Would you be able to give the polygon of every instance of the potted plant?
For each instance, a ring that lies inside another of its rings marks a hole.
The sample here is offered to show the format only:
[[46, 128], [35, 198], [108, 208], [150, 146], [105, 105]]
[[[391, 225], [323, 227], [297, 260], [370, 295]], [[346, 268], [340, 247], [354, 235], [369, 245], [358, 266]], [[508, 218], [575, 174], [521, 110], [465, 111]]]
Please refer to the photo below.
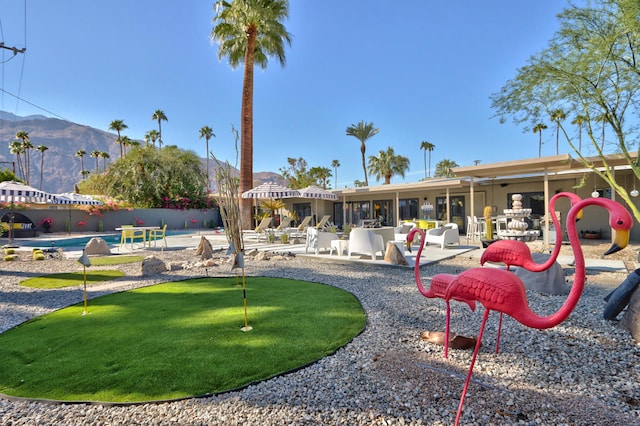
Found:
[[50, 217], [46, 218], [44, 218], [38, 223], [44, 228], [45, 232], [46, 233], [50, 233], [52, 225], [53, 225], [54, 219]]
[[492, 243], [496, 241], [493, 236], [492, 208], [491, 206], [485, 206], [483, 213], [484, 218], [485, 222], [485, 231], [484, 238], [481, 238], [483, 248], [487, 247]]
[[283, 244], [287, 244], [289, 241], [289, 235], [287, 233], [283, 233], [281, 236], [281, 241]]
[[583, 236], [586, 239], [601, 239], [601, 234], [600, 230], [585, 230]]

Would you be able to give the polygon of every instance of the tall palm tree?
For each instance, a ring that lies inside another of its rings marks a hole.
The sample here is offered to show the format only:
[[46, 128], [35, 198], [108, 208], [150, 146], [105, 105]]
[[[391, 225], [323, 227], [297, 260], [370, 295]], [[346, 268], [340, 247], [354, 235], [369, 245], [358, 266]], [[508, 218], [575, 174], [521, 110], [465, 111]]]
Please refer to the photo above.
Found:
[[436, 170], [434, 176], [437, 177], [453, 177], [452, 168], [459, 166], [455, 161], [448, 159], [444, 159], [436, 164]]
[[95, 158], [96, 166], [95, 173], [98, 174], [99, 172], [99, 163], [100, 151], [96, 150], [93, 150], [90, 154], [91, 157]]
[[161, 121], [168, 121], [167, 117], [163, 111], [158, 109], [153, 113], [151, 118], [152, 120], [156, 120], [158, 123], [158, 143], [160, 148], [161, 148], [163, 143], [162, 138], [161, 125]]
[[[431, 143], [426, 141], [422, 141], [420, 147], [420, 149], [424, 149], [425, 174], [425, 178], [430, 177], [431, 173], [430, 171], [431, 157], [431, 152], [435, 149], [435, 145]], [[426, 161], [426, 160], [427, 150], [429, 153], [429, 172], [427, 176]]]
[[582, 134], [583, 126], [584, 122], [588, 119], [584, 116], [582, 115], [578, 115], [572, 120], [571, 124], [577, 125], [579, 128], [579, 146], [578, 150], [581, 154], [582, 150]]
[[210, 158], [209, 149], [209, 141], [212, 136], [215, 137], [215, 135], [212, 130], [209, 126], [203, 126], [199, 132], [199, 139], [205, 139], [206, 147], [206, 171], [207, 187], [207, 191], [211, 190], [210, 189], [209, 163], [209, 156]]
[[103, 151], [101, 153], [100, 151], [100, 156], [103, 160], [103, 172], [107, 171], [106, 170], [106, 160], [110, 158], [109, 152]]
[[153, 129], [153, 130], [148, 131], [147, 134], [152, 143], [154, 148], [156, 147], [156, 141], [158, 140], [159, 136], [159, 134], [157, 130]]
[[113, 120], [110, 124], [108, 129], [114, 131], [116, 131], [118, 136], [116, 140], [119, 144], [120, 150], [120, 158], [122, 158], [124, 154], [123, 149], [121, 135], [121, 131], [128, 128], [128, 127], [124, 122], [123, 120]]
[[605, 132], [606, 124], [609, 120], [609, 114], [605, 112], [605, 113], [602, 114], [596, 117], [596, 121], [601, 122], [602, 124], [601, 143], [600, 150], [602, 151], [604, 150], [605, 136]]
[[336, 190], [337, 188], [338, 169], [340, 167], [340, 163], [339, 160], [336, 159], [332, 160], [331, 166], [334, 168], [335, 175], [334, 176], [334, 186]]
[[85, 173], [84, 162], [83, 158], [86, 153], [86, 151], [84, 150], [78, 150], [75, 154], [76, 157], [80, 158], [81, 162], [81, 173], [83, 177], [83, 179], [86, 175]]
[[550, 113], [550, 120], [556, 123], [556, 155], [559, 155], [559, 134], [560, 122], [566, 119], [566, 114], [560, 109], [556, 109]]
[[48, 151], [48, 147], [44, 145], [38, 145], [36, 148], [41, 154], [40, 178], [40, 184], [39, 189], [42, 190], [43, 184], [43, 173], [44, 153], [47, 149]]
[[22, 154], [24, 158], [23, 164], [24, 170], [24, 176], [26, 184], [30, 186], [30, 150], [34, 148], [34, 147], [29, 138], [29, 133], [24, 131], [20, 131], [16, 133], [16, 138], [20, 140], [22, 145]]
[[[291, 37], [282, 23], [288, 16], [288, 0], [216, 0], [215, 8], [214, 26], [211, 33], [211, 39], [219, 44], [218, 59], [226, 58], [233, 69], [244, 63], [243, 87], [242, 91], [241, 136], [240, 193], [249, 190], [253, 185], [253, 94], [254, 64], [266, 69], [269, 57], [274, 57], [284, 66], [286, 62], [285, 53], [285, 43], [291, 45]], [[240, 199], [240, 207], [243, 226], [248, 227], [252, 224], [251, 199]]]
[[384, 184], [390, 184], [391, 178], [395, 175], [405, 176], [405, 172], [409, 169], [410, 162], [409, 158], [399, 155], [395, 155], [394, 151], [392, 147], [388, 147], [386, 151], [380, 150], [378, 157], [372, 156], [369, 157], [369, 171], [371, 174], [376, 176], [376, 180], [379, 181], [381, 177], [384, 177]]
[[366, 142], [368, 139], [376, 135], [379, 131], [379, 129], [374, 127], [374, 122], [366, 123], [362, 121], [357, 124], [353, 124], [346, 129], [346, 135], [356, 137], [361, 143], [360, 149], [362, 158], [362, 165], [364, 173], [365, 181], [365, 186], [368, 186], [368, 182], [367, 169], [365, 164]]
[[22, 155], [24, 151], [23, 147], [22, 142], [18, 140], [13, 140], [9, 145], [10, 153], [16, 155], [16, 162], [18, 167], [18, 171], [22, 179], [25, 179], [25, 175], [24, 168], [22, 164]]
[[541, 132], [542, 134], [542, 130], [547, 129], [547, 126], [543, 123], [537, 123], [533, 128], [533, 134], [538, 133], [539, 135], [539, 157], [541, 157], [542, 137]]

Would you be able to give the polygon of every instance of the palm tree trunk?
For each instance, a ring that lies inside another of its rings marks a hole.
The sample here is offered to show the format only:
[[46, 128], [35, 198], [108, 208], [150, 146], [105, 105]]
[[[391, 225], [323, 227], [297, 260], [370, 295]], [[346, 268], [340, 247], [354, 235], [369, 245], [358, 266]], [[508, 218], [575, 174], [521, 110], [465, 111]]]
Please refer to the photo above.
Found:
[[365, 144], [366, 143], [362, 142], [361, 145], [362, 165], [364, 173], [365, 181], [365, 186], [369, 187], [368, 186], [368, 179], [366, 167], [365, 162], [365, 155], [366, 149]]
[[[240, 193], [250, 190], [253, 185], [253, 91], [254, 69], [254, 52], [256, 41], [256, 28], [249, 27], [247, 30], [247, 42], [245, 54], [244, 69], [241, 121], [242, 125], [241, 132], [241, 153], [240, 176]], [[252, 212], [253, 200], [240, 198], [240, 205], [242, 225], [243, 229], [252, 229]]]
[[208, 146], [209, 138], [205, 136], [206, 146], [206, 169], [207, 189], [208, 194], [210, 191], [210, 186], [209, 167], [209, 150]]
[[39, 189], [42, 190], [43, 182], [43, 165], [44, 155], [44, 151], [42, 151], [41, 154], [41, 160], [40, 177], [40, 185]]

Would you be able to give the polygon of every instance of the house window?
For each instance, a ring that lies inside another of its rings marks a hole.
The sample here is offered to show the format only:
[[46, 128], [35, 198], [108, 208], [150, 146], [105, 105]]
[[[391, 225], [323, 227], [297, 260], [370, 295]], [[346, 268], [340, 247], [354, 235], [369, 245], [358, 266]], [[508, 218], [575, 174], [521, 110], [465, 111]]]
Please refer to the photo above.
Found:
[[415, 219], [419, 217], [419, 202], [418, 198], [413, 198], [409, 199], [399, 199], [399, 220], [410, 220]]
[[544, 216], [545, 212], [544, 192], [529, 192], [507, 193], [507, 204], [508, 208], [512, 208], [512, 195], [517, 194], [521, 194], [523, 198], [522, 199], [522, 208], [529, 208], [532, 210], [531, 214], [533, 215]]

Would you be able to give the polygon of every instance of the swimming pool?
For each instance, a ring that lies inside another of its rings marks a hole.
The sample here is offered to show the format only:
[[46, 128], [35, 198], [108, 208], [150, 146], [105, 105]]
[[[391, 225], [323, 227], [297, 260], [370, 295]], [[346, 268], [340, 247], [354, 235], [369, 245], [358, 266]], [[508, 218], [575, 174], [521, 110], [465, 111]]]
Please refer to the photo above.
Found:
[[[102, 238], [108, 245], [119, 245], [121, 237], [120, 233], [115, 234], [96, 234], [88, 236], [78, 237], [53, 237], [48, 239], [43, 236], [37, 239], [20, 239], [13, 241], [21, 246], [32, 247], [63, 247], [61, 248], [78, 247], [83, 248], [92, 238], [97, 237]], [[179, 235], [186, 235], [193, 232], [188, 231], [167, 231], [166, 236]]]

